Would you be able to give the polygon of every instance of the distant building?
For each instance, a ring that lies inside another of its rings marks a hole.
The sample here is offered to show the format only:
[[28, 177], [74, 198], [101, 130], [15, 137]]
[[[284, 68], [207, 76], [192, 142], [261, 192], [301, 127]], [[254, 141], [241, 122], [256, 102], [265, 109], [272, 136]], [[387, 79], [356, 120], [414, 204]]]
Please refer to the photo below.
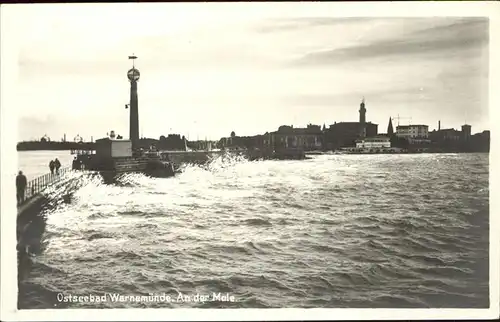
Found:
[[363, 99], [360, 105], [359, 114], [359, 122], [336, 122], [328, 127], [324, 132], [325, 142], [329, 149], [335, 149], [341, 147], [354, 147], [356, 144], [356, 140], [365, 137], [373, 137], [377, 136], [378, 130], [378, 125], [370, 122], [366, 122], [366, 111], [365, 100]]
[[480, 133], [474, 134], [477, 136], [484, 137], [482, 138], [490, 139], [490, 131], [488, 130], [486, 130]]
[[[156, 142], [152, 142], [148, 141], [144, 142], [144, 146], [155, 144], [158, 149], [163, 150], [184, 150], [186, 146], [185, 139], [185, 137], [180, 135], [181, 134], [168, 134], [168, 136], [161, 135], [158, 141]], [[140, 140], [141, 143], [144, 140]]]
[[453, 128], [441, 129], [441, 123], [439, 120], [438, 125], [438, 131], [435, 130], [429, 133], [430, 138], [433, 142], [450, 141], [470, 141], [473, 136], [472, 133], [472, 128], [470, 124], [465, 124], [461, 126], [461, 131]]
[[441, 129], [437, 131], [434, 131], [430, 132], [429, 136], [432, 141], [436, 142], [446, 140], [459, 141], [462, 135], [461, 131], [456, 130], [452, 128], [449, 129]]
[[249, 136], [241, 136], [231, 135], [235, 133], [234, 132], [233, 130], [230, 137], [223, 137], [214, 145], [219, 148], [239, 150], [246, 149], [262, 148], [264, 145], [263, 135]]
[[301, 149], [305, 151], [318, 150], [323, 148], [323, 131], [321, 130], [321, 126], [317, 125], [308, 124], [306, 128], [295, 128], [292, 126], [280, 126], [277, 131], [265, 134], [263, 137], [263, 145], [274, 149], [285, 148], [292, 148]]
[[470, 140], [471, 136], [471, 125], [465, 124], [461, 126], [462, 130], [462, 139], [465, 140]]
[[385, 136], [375, 136], [377, 137], [372, 137], [364, 138], [357, 140], [356, 141], [356, 148], [371, 149], [390, 148], [391, 146], [390, 138]]
[[159, 141], [155, 139], [151, 138], [141, 138], [136, 142], [136, 146], [137, 148], [141, 148], [147, 150], [153, 147], [155, 148], [159, 147], [157, 146]]
[[367, 137], [372, 137], [377, 135], [378, 129], [378, 125], [370, 122], [365, 123], [361, 133], [360, 132], [361, 127], [359, 122], [340, 122], [331, 124], [325, 135], [329, 143], [333, 143], [334, 147], [354, 146], [355, 142], [358, 138]]
[[428, 129], [428, 125], [398, 125], [396, 128], [396, 136], [400, 138], [410, 139], [428, 139], [429, 135]]
[[190, 148], [197, 151], [205, 151], [210, 150], [218, 145], [217, 141], [214, 141], [216, 142], [206, 139], [205, 140], [201, 140], [193, 141], [186, 142], [186, 145]]
[[461, 131], [452, 128], [450, 129], [443, 129], [435, 130], [429, 133], [430, 138], [432, 141], [434, 146], [444, 151], [457, 152], [489, 152], [490, 146], [490, 131], [485, 131], [471, 135], [471, 125], [465, 124], [461, 127]]

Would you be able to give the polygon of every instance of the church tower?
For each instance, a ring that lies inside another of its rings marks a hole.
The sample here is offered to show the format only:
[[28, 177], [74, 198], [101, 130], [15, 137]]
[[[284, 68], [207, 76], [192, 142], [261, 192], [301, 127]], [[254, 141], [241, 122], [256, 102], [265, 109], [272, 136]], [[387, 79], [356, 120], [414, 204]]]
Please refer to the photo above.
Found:
[[360, 133], [360, 137], [366, 137], [366, 114], [365, 101], [364, 96], [360, 105], [359, 114], [359, 119]]
[[363, 124], [363, 126], [366, 122], [366, 114], [365, 101], [364, 96], [360, 105], [359, 114], [359, 123]]
[[392, 123], [392, 119], [390, 116], [388, 125], [387, 134], [390, 138], [391, 137], [394, 135], [394, 131]]

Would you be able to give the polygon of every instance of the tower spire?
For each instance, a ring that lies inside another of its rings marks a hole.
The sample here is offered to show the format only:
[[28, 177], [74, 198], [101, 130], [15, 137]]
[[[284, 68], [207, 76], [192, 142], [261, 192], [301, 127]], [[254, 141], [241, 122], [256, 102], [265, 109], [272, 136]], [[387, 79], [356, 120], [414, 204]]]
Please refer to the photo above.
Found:
[[388, 125], [387, 134], [388, 136], [392, 136], [394, 133], [394, 131], [392, 123], [392, 119], [390, 116]]
[[130, 56], [127, 57], [132, 60], [133, 65], [132, 68], [135, 68], [135, 59], [137, 59], [137, 55], [136, 57], [135, 54], [133, 54]]

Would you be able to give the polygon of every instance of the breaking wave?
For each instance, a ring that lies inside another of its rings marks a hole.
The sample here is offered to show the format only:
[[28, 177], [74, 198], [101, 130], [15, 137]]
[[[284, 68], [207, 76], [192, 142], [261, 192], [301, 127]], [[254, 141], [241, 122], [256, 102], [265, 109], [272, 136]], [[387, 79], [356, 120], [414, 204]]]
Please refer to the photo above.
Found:
[[[316, 156], [309, 161], [250, 161], [238, 156], [222, 155], [204, 166], [186, 165], [176, 177], [160, 179], [134, 174], [123, 176], [114, 185], [107, 185], [97, 176], [87, 174], [52, 188], [51, 196], [72, 195], [66, 202], [56, 201], [47, 209], [43, 251], [33, 257], [31, 268], [20, 284], [20, 307], [28, 308], [79, 307], [90, 308], [113, 307], [249, 307], [253, 308], [282, 307], [434, 307], [488, 307], [488, 219], [489, 215], [488, 154], [422, 155], [347, 156], [345, 155]], [[170, 295], [228, 293], [236, 298], [237, 302], [131, 303], [57, 303], [54, 295], [61, 291], [74, 294], [120, 293], [126, 296], [165, 292]]]

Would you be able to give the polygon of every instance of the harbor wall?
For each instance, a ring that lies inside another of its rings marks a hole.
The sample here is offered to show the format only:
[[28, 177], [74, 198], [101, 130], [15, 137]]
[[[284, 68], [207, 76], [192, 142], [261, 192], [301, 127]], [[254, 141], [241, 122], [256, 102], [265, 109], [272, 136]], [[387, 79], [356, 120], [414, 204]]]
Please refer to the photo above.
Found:
[[290, 159], [288, 160], [297, 159], [301, 159], [305, 158], [305, 154], [302, 150], [290, 149], [282, 149], [277, 151], [273, 151], [268, 149], [263, 149], [259, 150], [256, 149], [252, 150], [230, 151], [172, 151], [164, 152], [167, 156], [169, 161], [177, 165], [184, 163], [204, 163], [210, 160], [226, 153], [237, 155], [245, 155], [249, 160], [265, 159], [267, 160], [272, 159], [281, 160]]
[[162, 151], [158, 154], [113, 158], [94, 155], [90, 156], [83, 156], [89, 160], [82, 160], [85, 169], [103, 172], [109, 172], [110, 177], [114, 173], [141, 172], [148, 173], [152, 171], [159, 172], [163, 169], [167, 169], [165, 176], [170, 172], [169, 168], [177, 169], [183, 164], [204, 164], [225, 154], [245, 156], [250, 160], [297, 160], [304, 159], [305, 155], [303, 151], [291, 149], [285, 149], [277, 151], [255, 149], [255, 150], [217, 151]]
[[25, 204], [17, 208], [17, 237], [18, 243], [22, 243], [26, 241], [23, 237], [26, 231], [30, 230], [28, 226], [33, 223], [33, 221], [40, 212], [43, 206], [48, 200], [40, 194], [37, 194]]
[[114, 169], [118, 172], [125, 172], [144, 171], [146, 170], [148, 163], [151, 159], [146, 158], [132, 157], [127, 157], [123, 158], [118, 158], [114, 160]]
[[18, 281], [23, 279], [25, 274], [29, 269], [31, 265], [30, 255], [40, 253], [42, 248], [41, 240], [45, 231], [46, 223], [46, 218], [43, 216], [42, 211], [46, 206], [48, 201], [43, 195], [39, 194], [31, 199], [28, 203], [18, 208], [18, 213], [17, 217], [16, 230], [17, 243], [16, 247], [17, 251]]
[[[169, 151], [161, 153], [165, 156], [165, 161], [172, 162], [176, 167], [184, 163], [204, 163], [210, 160], [211, 158], [221, 154], [220, 152], [192, 151]], [[114, 158], [110, 170], [112, 169], [119, 173], [128, 172], [139, 172], [146, 171], [151, 161], [160, 160], [160, 157], [122, 157], [120, 158]]]
[[223, 154], [223, 151], [214, 151], [210, 152], [204, 151], [167, 151], [162, 153], [166, 156], [167, 160], [178, 166], [184, 163], [204, 163], [208, 161], [213, 158]]
[[267, 150], [259, 150], [256, 149], [252, 150], [230, 151], [168, 151], [163, 153], [167, 155], [168, 160], [177, 165], [184, 163], [203, 163], [226, 153], [237, 155], [243, 155], [251, 160], [262, 159], [274, 159], [278, 160], [291, 159], [301, 159], [305, 158], [305, 154], [302, 150], [286, 149], [282, 149], [277, 151]]

